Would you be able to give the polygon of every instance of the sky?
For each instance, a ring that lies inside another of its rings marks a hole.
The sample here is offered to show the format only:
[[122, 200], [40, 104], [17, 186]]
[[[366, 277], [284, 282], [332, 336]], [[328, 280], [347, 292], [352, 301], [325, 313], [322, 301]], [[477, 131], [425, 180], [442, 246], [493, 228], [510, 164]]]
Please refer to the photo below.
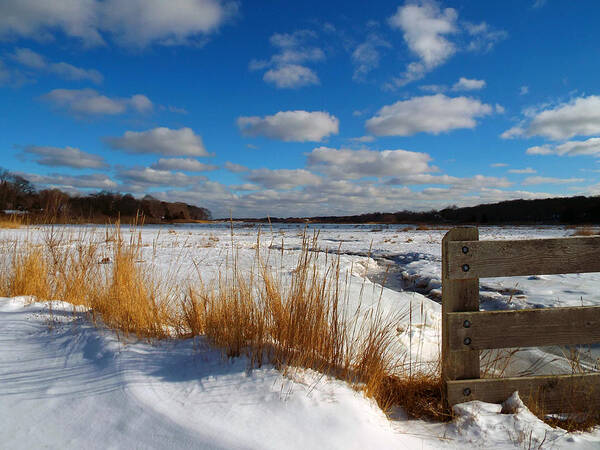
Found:
[[600, 2], [592, 0], [416, 1], [365, 1], [94, 0], [0, 0], [0, 166], [33, 182], [37, 188], [58, 188], [76, 196], [104, 190], [194, 204], [210, 209], [215, 217], [273, 217], [339, 215], [465, 206], [511, 199], [600, 194], [600, 26]]

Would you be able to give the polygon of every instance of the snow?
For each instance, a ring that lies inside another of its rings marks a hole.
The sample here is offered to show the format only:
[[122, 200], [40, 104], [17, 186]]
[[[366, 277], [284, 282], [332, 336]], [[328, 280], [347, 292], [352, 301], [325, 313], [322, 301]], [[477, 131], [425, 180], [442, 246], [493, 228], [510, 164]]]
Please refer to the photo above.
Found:
[[[346, 384], [307, 370], [295, 370], [285, 375], [269, 366], [251, 370], [245, 357], [227, 360], [200, 338], [184, 341], [164, 341], [151, 344], [120, 339], [114, 332], [92, 327], [84, 310], [62, 302], [37, 303], [22, 297], [0, 300], [0, 440], [3, 448], [454, 448], [469, 446], [508, 448], [538, 447], [541, 442], [554, 448], [599, 448], [600, 430], [572, 435], [549, 427], [532, 415], [516, 396], [504, 406], [514, 413], [504, 414], [501, 406], [472, 401], [455, 407], [455, 420], [447, 425], [406, 419], [401, 411], [388, 419], [374, 403]], [[433, 364], [439, 359], [440, 323], [440, 242], [446, 230], [403, 230], [406, 226], [354, 225], [309, 226], [307, 232], [319, 231], [317, 249], [321, 263], [339, 255], [348, 307], [366, 312], [377, 304], [388, 314], [401, 314], [397, 350], [406, 353], [414, 364]], [[140, 261], [173, 282], [212, 282], [231, 264], [234, 255], [241, 270], [249, 272], [256, 263], [257, 248], [279, 278], [285, 281], [293, 270], [301, 248], [304, 225], [276, 225], [260, 229], [250, 224], [234, 224], [233, 236], [228, 224], [198, 224], [167, 227], [146, 226], [140, 231], [144, 245]], [[482, 279], [482, 309], [600, 304], [597, 287], [600, 282], [600, 274]], [[81, 237], [105, 241], [106, 229], [92, 226], [66, 226], [62, 227], [26, 227], [14, 230], [0, 230], [0, 246], [22, 240], [43, 242], [51, 232], [64, 237], [60, 245], [72, 245]], [[569, 372], [570, 367], [554, 347], [521, 351], [510, 369], [517, 373]], [[568, 236], [572, 231], [559, 227], [480, 228], [481, 239], [513, 239]], [[599, 350], [593, 346], [585, 360], [592, 367]], [[129, 239], [129, 230], [124, 227], [124, 238]]]

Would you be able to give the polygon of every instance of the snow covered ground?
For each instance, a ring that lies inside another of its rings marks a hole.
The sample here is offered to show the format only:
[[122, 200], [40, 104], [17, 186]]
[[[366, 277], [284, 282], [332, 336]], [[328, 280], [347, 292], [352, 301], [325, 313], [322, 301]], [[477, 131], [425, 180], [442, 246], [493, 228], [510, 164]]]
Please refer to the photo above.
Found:
[[[309, 371], [299, 371], [285, 377], [270, 366], [248, 371], [248, 362], [242, 357], [229, 362], [199, 339], [151, 344], [118, 340], [113, 332], [97, 330], [88, 323], [84, 310], [73, 312], [73, 306], [59, 302], [27, 304], [27, 298], [0, 299], [0, 441], [3, 448], [455, 448], [467, 445], [500, 448], [533, 448], [543, 441], [548, 448], [599, 448], [600, 431], [572, 435], [548, 427], [517, 404], [515, 414], [500, 414], [500, 406], [473, 402], [456, 407], [457, 420], [447, 425], [405, 419], [399, 410], [388, 420], [373, 402], [343, 383]], [[360, 225], [309, 226], [308, 233], [319, 231], [318, 250], [321, 262], [339, 252], [349, 306], [360, 304], [367, 310], [377, 303], [390, 314], [403, 314], [397, 345], [416, 363], [435, 362], [439, 355], [440, 313], [440, 242], [446, 230], [407, 230], [402, 226]], [[234, 223], [233, 237], [228, 224], [144, 227], [141, 232], [144, 245], [141, 260], [174, 282], [210, 282], [232, 265], [234, 252], [238, 266], [249, 272], [254, 265], [257, 245], [274, 272], [284, 280], [293, 270], [300, 250], [304, 225], [263, 226], [258, 240], [258, 226]], [[600, 304], [598, 289], [600, 274], [482, 279], [482, 309]], [[480, 228], [481, 239], [506, 239], [568, 236], [572, 231], [557, 227], [535, 228]], [[549, 362], [537, 372], [564, 372], [569, 362], [556, 357], [557, 349], [532, 349], [521, 352], [514, 364], [514, 372], [524, 372], [542, 357]], [[16, 240], [47, 241], [50, 228], [32, 227], [0, 231], [0, 247]], [[64, 233], [61, 245], [74, 245], [80, 237], [102, 239], [106, 231], [95, 226], [55, 227], [54, 233]], [[585, 362], [593, 366], [598, 349], [592, 348]]]

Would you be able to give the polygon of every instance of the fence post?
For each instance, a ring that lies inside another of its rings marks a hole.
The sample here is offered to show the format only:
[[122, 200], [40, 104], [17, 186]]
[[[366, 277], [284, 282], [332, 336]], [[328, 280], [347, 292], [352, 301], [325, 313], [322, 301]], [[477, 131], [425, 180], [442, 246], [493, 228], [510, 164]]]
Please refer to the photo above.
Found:
[[462, 227], [451, 229], [444, 237], [442, 241], [442, 368], [442, 380], [445, 387], [448, 380], [474, 379], [480, 378], [480, 368], [479, 351], [467, 349], [463, 351], [454, 351], [450, 349], [449, 344], [450, 329], [448, 321], [448, 313], [475, 311], [479, 310], [479, 278], [459, 280], [449, 279], [448, 274], [449, 264], [457, 260], [456, 255], [448, 254], [448, 241], [476, 241], [480, 239], [477, 227]]

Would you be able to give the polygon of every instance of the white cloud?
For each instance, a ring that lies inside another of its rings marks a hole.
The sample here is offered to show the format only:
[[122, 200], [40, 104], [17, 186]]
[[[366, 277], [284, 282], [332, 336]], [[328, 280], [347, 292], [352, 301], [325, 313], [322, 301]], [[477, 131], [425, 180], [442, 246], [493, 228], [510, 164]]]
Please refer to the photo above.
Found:
[[399, 6], [395, 14], [387, 20], [393, 28], [402, 30], [404, 39], [409, 49], [419, 57], [419, 61], [410, 63], [402, 79], [395, 81], [399, 86], [420, 78], [427, 72], [442, 64], [456, 52], [456, 46], [446, 36], [458, 32], [457, 21], [458, 15], [455, 9], [449, 8], [442, 10], [435, 1], [420, 1]]
[[509, 173], [518, 174], [532, 174], [537, 172], [535, 169], [528, 167], [524, 169], [512, 169], [508, 170]]
[[569, 141], [553, 147], [549, 146], [539, 146], [531, 147], [526, 150], [526, 153], [532, 155], [544, 155], [553, 154], [561, 156], [568, 156], [591, 155], [600, 157], [600, 138], [591, 138], [584, 141]]
[[140, 132], [128, 131], [121, 137], [109, 137], [105, 139], [109, 146], [114, 149], [124, 150], [130, 153], [151, 153], [172, 156], [209, 156], [203, 144], [201, 136], [195, 134], [191, 128], [171, 129], [164, 127], [160, 127]]
[[214, 32], [237, 12], [237, 3], [217, 0], [171, 0], [167, 2], [160, 0], [56, 0], [50, 2], [34, 0], [4, 0], [0, 5], [0, 36], [14, 36], [44, 40], [52, 40], [54, 31], [59, 31], [70, 37], [81, 39], [85, 45], [92, 46], [105, 44], [105, 36], [110, 35], [113, 41], [121, 45], [131, 47], [142, 47], [155, 43], [162, 45], [186, 44], [196, 42]]
[[157, 170], [176, 170], [192, 172], [196, 172], [213, 171], [218, 169], [218, 166], [206, 164], [191, 158], [161, 158], [150, 167]]
[[247, 172], [249, 169], [245, 166], [227, 161], [225, 164], [225, 168], [231, 172], [236, 173]]
[[352, 53], [351, 58], [354, 65], [353, 79], [356, 81], [364, 81], [367, 74], [379, 66], [380, 56], [379, 48], [391, 48], [391, 44], [375, 34], [370, 34], [365, 41], [357, 46]]
[[526, 154], [533, 155], [548, 155], [554, 153], [552, 149], [550, 147], [546, 146], [533, 146], [535, 147], [531, 147], [526, 150]]
[[349, 138], [349, 140], [353, 142], [364, 143], [374, 142], [377, 139], [373, 136], [369, 135], [364, 135], [364, 136]]
[[63, 188], [67, 190], [88, 189], [112, 190], [118, 187], [118, 184], [105, 175], [97, 173], [75, 176], [67, 176], [58, 174], [42, 175], [28, 173], [26, 174], [18, 174], [37, 185], [42, 185], [46, 187], [56, 187]]
[[458, 97], [450, 98], [440, 93], [432, 96], [414, 97], [408, 100], [398, 102], [381, 108], [375, 116], [366, 121], [366, 128], [373, 134], [379, 136], [409, 136], [421, 132], [426, 132], [435, 134], [459, 128], [474, 128], [477, 123], [475, 119], [492, 113], [492, 107], [475, 99], [467, 97]]
[[24, 147], [23, 152], [27, 154], [35, 156], [37, 164], [55, 167], [88, 168], [104, 168], [108, 166], [101, 156], [93, 154], [82, 151], [80, 149], [68, 146], [64, 148], [53, 147], [49, 146], [31, 146]]
[[264, 168], [252, 170], [246, 175], [246, 179], [252, 182], [260, 185], [268, 189], [291, 189], [300, 186], [320, 184], [322, 178], [304, 169], [277, 169], [273, 170]]
[[293, 64], [290, 64], [271, 69], [266, 72], [263, 77], [264, 81], [275, 84], [277, 88], [297, 88], [310, 85], [315, 85], [320, 83], [319, 79], [315, 73], [309, 68], [304, 66]]
[[465, 191], [487, 188], [504, 188], [509, 187], [513, 184], [505, 178], [491, 177], [480, 175], [476, 175], [472, 177], [462, 178], [446, 175], [417, 174], [409, 173], [391, 179], [386, 183], [393, 185], [414, 185], [433, 184], [448, 185], [458, 190]]
[[402, 30], [404, 40], [409, 49], [417, 56], [419, 60], [409, 63], [404, 73], [399, 78], [395, 78], [386, 86], [391, 88], [403, 86], [413, 81], [423, 78], [427, 73], [446, 62], [458, 51], [463, 49], [450, 39], [453, 35], [465, 33], [470, 37], [464, 49], [470, 51], [489, 51], [498, 42], [506, 38], [507, 32], [500, 30], [495, 30], [485, 22], [475, 24], [464, 21], [459, 23], [457, 10], [450, 8], [442, 9], [436, 0], [412, 0], [399, 7], [395, 14], [388, 19], [390, 27]]
[[567, 139], [577, 135], [586, 136], [600, 134], [600, 96], [591, 95], [587, 97], [579, 97], [567, 103], [561, 104], [554, 108], [544, 110], [533, 115], [528, 124], [522, 123], [504, 132], [501, 136], [504, 138], [510, 138], [518, 136], [540, 136], [554, 140], [558, 140]]
[[292, 141], [297, 142], [313, 141], [317, 142], [332, 134], [337, 134], [339, 131], [339, 120], [335, 117], [326, 112], [319, 111], [315, 112], [309, 112], [308, 111], [281, 111], [273, 115], [261, 118], [256, 116], [246, 117], [238, 117], [237, 124], [243, 135], [248, 136], [264, 136], [269, 138], [288, 142]]
[[378, 177], [393, 176], [401, 174], [415, 174], [434, 171], [438, 169], [429, 165], [431, 158], [428, 154], [401, 150], [385, 150], [381, 151], [367, 150], [336, 149], [324, 147], [318, 147], [307, 155], [307, 164], [310, 169], [326, 174], [335, 179], [357, 179], [365, 177]]
[[464, 77], [460, 77], [460, 78], [452, 87], [452, 91], [467, 91], [478, 90], [483, 89], [486, 85], [485, 80], [469, 79]]
[[528, 177], [523, 180], [522, 185], [526, 185], [549, 184], [568, 184], [579, 183], [585, 181], [585, 179], [579, 178], [557, 178], [549, 177], [535, 176], [533, 177]]
[[147, 112], [153, 109], [153, 104], [146, 96], [138, 94], [128, 98], [111, 98], [100, 94], [92, 88], [78, 90], [74, 89], [55, 89], [44, 95], [42, 99], [48, 101], [57, 107], [62, 108], [75, 115], [113, 115], [125, 113], [128, 110], [133, 110], [139, 112]]
[[498, 168], [499, 167], [506, 167], [509, 165], [505, 163], [493, 163], [489, 165], [491, 166], [490, 167]]
[[129, 184], [130, 190], [136, 191], [141, 190], [140, 187], [144, 188], [163, 185], [166, 186], [189, 186], [206, 180], [206, 177], [200, 176], [190, 176], [180, 172], [173, 172], [166, 170], [159, 170], [147, 167], [137, 168], [127, 169], [119, 171], [118, 176], [125, 184]]
[[525, 95], [529, 93], [529, 87], [524, 85], [525, 86], [521, 86], [520, 89], [519, 94], [521, 95]]
[[495, 44], [507, 38], [508, 37], [508, 33], [502, 30], [496, 30], [489, 26], [485, 21], [478, 24], [468, 23], [470, 22], [464, 22], [464, 26], [467, 32], [472, 37], [467, 47], [467, 51], [477, 51], [488, 52], [493, 48]]
[[230, 185], [229, 188], [233, 190], [242, 191], [257, 191], [261, 189], [260, 185], [249, 183], [243, 183], [245, 184], [237, 185]]
[[54, 74], [62, 78], [70, 80], [88, 80], [98, 84], [102, 82], [103, 78], [102, 74], [98, 71], [94, 69], [83, 69], [64, 62], [49, 62], [41, 55], [27, 48], [17, 48], [11, 56], [16, 61], [20, 64], [28, 68], [46, 72]]
[[547, 0], [534, 0], [532, 7], [534, 9], [542, 8], [547, 2]]
[[308, 30], [299, 30], [293, 33], [275, 33], [270, 38], [270, 44], [278, 50], [269, 60], [251, 60], [249, 64], [250, 70], [260, 70], [268, 68], [263, 77], [264, 82], [273, 83], [278, 88], [297, 88], [321, 83], [315, 72], [304, 64], [309, 63], [325, 60], [325, 54], [322, 49], [309, 45], [308, 42], [317, 36], [315, 32]]

